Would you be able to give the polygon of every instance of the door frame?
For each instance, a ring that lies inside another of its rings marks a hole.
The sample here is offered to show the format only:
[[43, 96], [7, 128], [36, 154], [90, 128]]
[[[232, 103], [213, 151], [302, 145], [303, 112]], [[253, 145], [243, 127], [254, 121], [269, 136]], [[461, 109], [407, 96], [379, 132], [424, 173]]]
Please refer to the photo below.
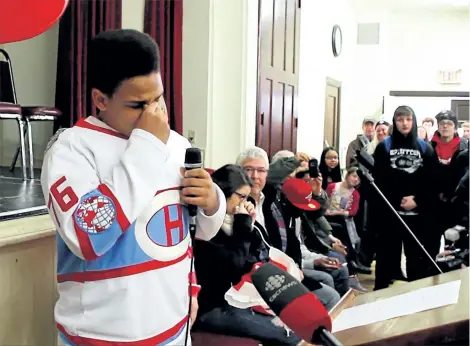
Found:
[[[336, 148], [336, 150], [339, 150], [340, 138], [340, 130], [341, 108], [341, 101], [342, 87], [342, 83], [339, 81], [329, 77], [326, 78], [325, 89], [325, 97], [326, 95], [327, 86], [331, 86], [338, 89], [338, 98], [337, 115], [334, 124], [334, 139], [335, 143], [329, 143], [329, 145]], [[325, 144], [325, 136], [323, 139], [323, 144]], [[326, 113], [326, 103], [325, 106], [325, 111], [324, 113]], [[323, 121], [325, 120], [324, 118]], [[325, 118], [325, 114], [324, 115]]]
[[[468, 99], [454, 99], [452, 100], [451, 101], [451, 107], [452, 113], [453, 111], [456, 116], [458, 115], [457, 108], [459, 103], [466, 103], [467, 105], [470, 103]], [[470, 121], [467, 119], [465, 120], [457, 119], [459, 123], [461, 123], [465, 121]]]

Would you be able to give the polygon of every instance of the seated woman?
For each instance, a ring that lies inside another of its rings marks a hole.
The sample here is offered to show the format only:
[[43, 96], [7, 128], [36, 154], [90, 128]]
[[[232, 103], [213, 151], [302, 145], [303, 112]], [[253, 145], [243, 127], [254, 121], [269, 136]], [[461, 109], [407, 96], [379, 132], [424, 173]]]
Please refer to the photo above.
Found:
[[371, 269], [360, 264], [357, 259], [357, 252], [360, 240], [355, 229], [353, 218], [356, 214], [358, 209], [360, 197], [358, 192], [355, 187], [359, 184], [360, 179], [357, 173], [358, 168], [352, 165], [347, 171], [344, 181], [330, 184], [327, 188], [327, 193], [330, 200], [329, 206], [325, 214], [333, 229], [333, 234], [341, 240], [347, 247], [348, 256], [347, 257], [351, 272], [358, 272], [366, 274], [371, 274]]
[[255, 208], [247, 199], [250, 193], [252, 183], [246, 173], [241, 167], [233, 165], [226, 165], [214, 172], [212, 176], [214, 182], [220, 187], [227, 199], [227, 215], [221, 229], [215, 237], [209, 242], [197, 240], [194, 247], [195, 265], [196, 274], [201, 288], [198, 300], [200, 310], [193, 329], [213, 333], [233, 336], [246, 337], [258, 340], [264, 345], [299, 345], [305, 343], [293, 333], [288, 333], [285, 328], [274, 323], [273, 317], [255, 312], [251, 309], [240, 309], [229, 305], [224, 298], [225, 293], [234, 285], [238, 283], [243, 275], [250, 272], [255, 263], [268, 261], [268, 250], [252, 227], [256, 217]]

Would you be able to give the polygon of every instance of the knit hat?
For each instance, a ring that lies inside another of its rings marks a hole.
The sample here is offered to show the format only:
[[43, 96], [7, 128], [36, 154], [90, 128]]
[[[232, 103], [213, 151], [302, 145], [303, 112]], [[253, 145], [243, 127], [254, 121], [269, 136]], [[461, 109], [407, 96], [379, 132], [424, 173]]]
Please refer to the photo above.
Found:
[[453, 122], [454, 122], [456, 128], [458, 128], [458, 120], [455, 114], [450, 110], [444, 110], [437, 114], [435, 118], [436, 118], [438, 124], [443, 120], [450, 120]]

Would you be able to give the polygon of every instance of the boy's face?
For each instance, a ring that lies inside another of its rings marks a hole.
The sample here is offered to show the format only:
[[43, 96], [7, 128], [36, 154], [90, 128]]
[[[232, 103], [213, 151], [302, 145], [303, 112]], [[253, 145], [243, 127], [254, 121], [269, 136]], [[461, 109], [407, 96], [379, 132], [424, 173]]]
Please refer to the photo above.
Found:
[[154, 72], [146, 76], [139, 76], [123, 81], [112, 96], [108, 96], [95, 89], [92, 92], [94, 104], [100, 111], [100, 118], [109, 126], [123, 135], [129, 136], [134, 128], [143, 111], [143, 107], [155, 101], [159, 102], [162, 109], [166, 111], [166, 107], [163, 95], [164, 90], [160, 73]]

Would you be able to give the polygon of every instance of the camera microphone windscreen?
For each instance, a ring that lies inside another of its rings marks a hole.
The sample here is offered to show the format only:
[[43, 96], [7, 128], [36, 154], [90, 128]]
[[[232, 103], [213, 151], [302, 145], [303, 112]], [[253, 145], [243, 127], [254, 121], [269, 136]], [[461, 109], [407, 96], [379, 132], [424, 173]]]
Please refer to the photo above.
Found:
[[332, 324], [330, 316], [325, 308], [313, 293], [312, 293], [300, 282], [292, 276], [275, 265], [271, 263], [266, 263], [258, 269], [252, 274], [252, 280], [253, 284], [262, 298], [275, 314], [299, 337], [307, 341], [312, 341], [315, 330], [331, 330]]
[[[195, 169], [202, 168], [203, 164], [202, 163], [202, 157], [200, 149], [191, 147], [191, 148], [186, 149], [184, 166], [185, 170], [190, 170]], [[196, 216], [197, 212], [197, 206], [192, 205], [188, 205], [188, 209], [190, 217], [191, 216]]]

